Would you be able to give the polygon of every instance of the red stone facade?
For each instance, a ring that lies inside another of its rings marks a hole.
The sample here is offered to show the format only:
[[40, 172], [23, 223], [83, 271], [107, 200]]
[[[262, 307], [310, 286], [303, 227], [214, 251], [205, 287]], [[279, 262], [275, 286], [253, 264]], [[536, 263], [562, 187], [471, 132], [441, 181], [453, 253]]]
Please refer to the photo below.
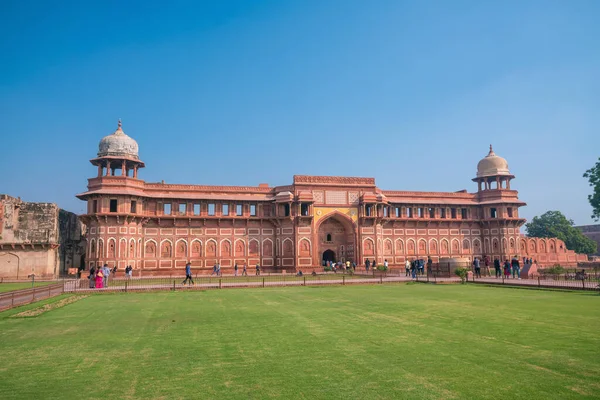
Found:
[[310, 270], [321, 266], [324, 259], [356, 261], [361, 266], [367, 258], [382, 263], [387, 259], [391, 266], [402, 266], [406, 258], [431, 256], [434, 262], [443, 257], [497, 256], [503, 258], [531, 256], [541, 262], [575, 262], [586, 257], [569, 252], [559, 239], [523, 239], [519, 229], [526, 220], [519, 217], [519, 207], [526, 205], [519, 200], [517, 191], [510, 188], [512, 176], [504, 159], [491, 152], [478, 165], [477, 176], [478, 192], [434, 192], [391, 191], [378, 188], [373, 178], [314, 176], [294, 176], [292, 185], [275, 187], [264, 184], [257, 186], [214, 186], [149, 183], [138, 178], [138, 170], [144, 167], [137, 154], [137, 143], [122, 132], [120, 124], [115, 133], [102, 139], [98, 156], [91, 161], [98, 169], [97, 176], [88, 180], [88, 190], [77, 197], [88, 202], [87, 213], [81, 217], [87, 226], [88, 249], [87, 253], [88, 267], [105, 263], [121, 268], [130, 265], [147, 275], [181, 274], [187, 261], [199, 273], [211, 271], [214, 264], [219, 262], [225, 274], [232, 270], [235, 263], [253, 268], [257, 264], [272, 270]]

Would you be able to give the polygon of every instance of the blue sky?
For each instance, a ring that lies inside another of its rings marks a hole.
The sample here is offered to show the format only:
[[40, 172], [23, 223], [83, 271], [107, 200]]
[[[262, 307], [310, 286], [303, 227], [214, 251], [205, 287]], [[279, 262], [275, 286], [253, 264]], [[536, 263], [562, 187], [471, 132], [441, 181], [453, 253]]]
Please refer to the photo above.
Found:
[[560, 210], [579, 224], [592, 223], [587, 194], [591, 192], [582, 174], [600, 157], [600, 45], [600, 2], [594, 1], [308, 1], [245, 1], [200, 2], [108, 1], [67, 2], [3, 1], [0, 5], [0, 120], [2, 127], [0, 191], [30, 201], [49, 201], [75, 212], [83, 212], [84, 204], [73, 196], [86, 190], [87, 179], [97, 172], [88, 161], [96, 155], [99, 139], [115, 130], [118, 117], [123, 119], [124, 131], [138, 141], [147, 168], [140, 173], [146, 181], [225, 185], [290, 184], [294, 174], [369, 176], [383, 189], [436, 191], [477, 190], [473, 181], [477, 164], [492, 143], [497, 154], [507, 159], [521, 198], [529, 204], [520, 213], [529, 219], [548, 210]]

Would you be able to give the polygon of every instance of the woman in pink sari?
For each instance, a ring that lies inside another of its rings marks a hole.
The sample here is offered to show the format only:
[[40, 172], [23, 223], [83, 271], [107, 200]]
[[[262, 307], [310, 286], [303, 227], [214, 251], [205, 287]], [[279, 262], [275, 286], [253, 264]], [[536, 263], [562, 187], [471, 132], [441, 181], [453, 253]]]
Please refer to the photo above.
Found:
[[104, 275], [101, 268], [99, 268], [96, 274], [96, 288], [103, 288], [103, 277]]

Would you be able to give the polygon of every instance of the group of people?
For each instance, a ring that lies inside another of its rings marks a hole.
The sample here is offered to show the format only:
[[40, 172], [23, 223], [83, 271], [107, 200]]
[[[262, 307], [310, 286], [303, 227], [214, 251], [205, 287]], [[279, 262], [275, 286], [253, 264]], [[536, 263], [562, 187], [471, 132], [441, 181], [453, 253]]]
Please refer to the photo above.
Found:
[[[518, 257], [514, 256], [510, 261], [507, 259], [502, 263], [498, 257], [495, 258], [493, 263], [495, 272], [495, 278], [502, 278], [503, 276], [508, 280], [511, 276], [515, 279], [520, 279], [520, 272], [521, 266]], [[476, 256], [473, 261], [473, 270], [475, 277], [481, 278], [481, 260]], [[490, 267], [490, 261], [489, 256], [483, 256], [483, 262], [487, 276], [491, 276]], [[524, 258], [524, 263], [529, 264], [533, 263], [531, 259]]]
[[337, 273], [337, 269], [345, 271], [344, 272], [348, 271], [352, 269], [353, 273], [356, 269], [356, 263], [352, 262], [351, 263], [348, 259], [346, 262], [340, 261], [336, 262], [327, 260], [325, 264], [326, 270], [331, 270], [335, 273]]
[[102, 288], [107, 287], [108, 283], [108, 279], [111, 273], [111, 272], [116, 273], [117, 268], [116, 266], [111, 270], [106, 263], [101, 267], [91, 267], [89, 277], [88, 275], [89, 284], [89, 288]]
[[[406, 259], [405, 264], [405, 276], [410, 276], [415, 280], [417, 275], [425, 275], [425, 264], [426, 264], [424, 259], [420, 258], [421, 259], [414, 259], [411, 261], [410, 259]], [[432, 270], [432, 259], [428, 256], [427, 263], [427, 270], [430, 274]]]

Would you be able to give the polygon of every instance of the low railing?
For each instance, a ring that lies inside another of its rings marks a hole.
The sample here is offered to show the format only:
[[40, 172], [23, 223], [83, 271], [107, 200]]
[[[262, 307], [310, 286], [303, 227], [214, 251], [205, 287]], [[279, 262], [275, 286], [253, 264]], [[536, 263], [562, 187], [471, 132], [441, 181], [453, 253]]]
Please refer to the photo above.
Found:
[[558, 289], [579, 290], [600, 291], [600, 278], [592, 276], [582, 276], [577, 279], [571, 277], [559, 276], [540, 276], [526, 279], [522, 279], [515, 275], [507, 276], [503, 275], [499, 277], [487, 276], [477, 277], [474, 273], [468, 281], [473, 283], [502, 285], [517, 286]]
[[59, 295], [63, 293], [65, 285], [61, 282], [56, 284], [52, 284], [25, 289], [23, 289], [0, 293], [0, 310], [8, 309]]

